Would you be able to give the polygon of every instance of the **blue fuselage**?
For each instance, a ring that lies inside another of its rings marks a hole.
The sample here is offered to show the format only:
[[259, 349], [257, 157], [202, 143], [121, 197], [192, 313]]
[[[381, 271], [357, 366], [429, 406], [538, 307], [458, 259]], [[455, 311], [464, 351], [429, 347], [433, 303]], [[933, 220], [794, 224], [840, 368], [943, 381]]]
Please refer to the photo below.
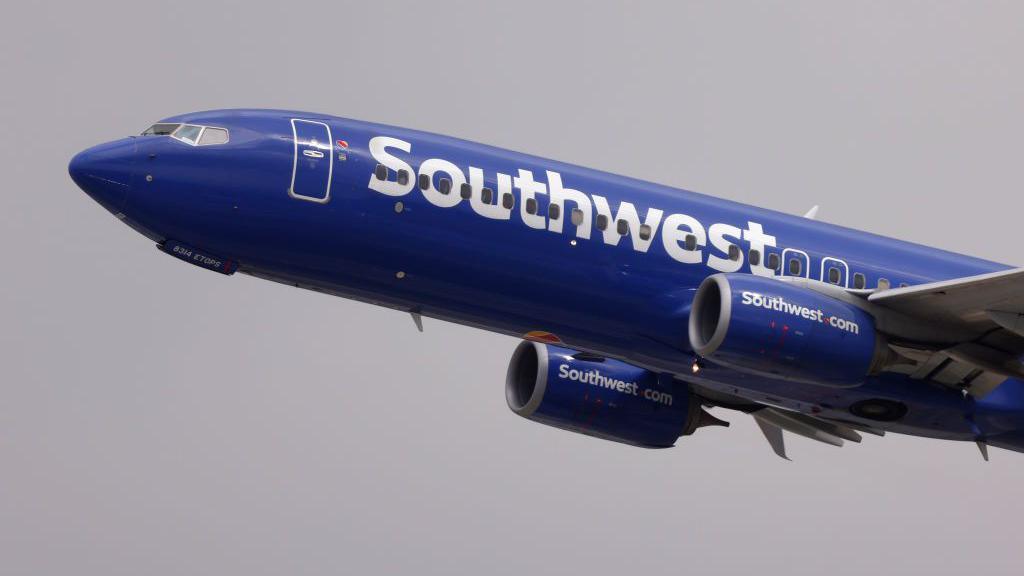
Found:
[[863, 398], [895, 398], [913, 407], [902, 421], [885, 425], [889, 430], [936, 437], [971, 439], [970, 418], [991, 433], [1012, 435], [1020, 426], [1018, 383], [1011, 381], [977, 404], [950, 388], [896, 374], [873, 377], [857, 388], [835, 388], [768, 379], [709, 365], [697, 375], [688, 374], [694, 356], [685, 334], [693, 292], [708, 275], [721, 272], [803, 276], [853, 289], [916, 284], [1001, 270], [1007, 266], [790, 215], [448, 137], [389, 126], [301, 112], [238, 110], [188, 114], [163, 121], [226, 128], [231, 139], [218, 145], [196, 146], [165, 136], [137, 136], [89, 149], [71, 161], [74, 180], [109, 210], [156, 242], [180, 242], [238, 264], [238, 270], [273, 280], [517, 336], [537, 331], [554, 334], [567, 346], [614, 357], [657, 371], [682, 375], [699, 388], [810, 413], [852, 420], [847, 407]]

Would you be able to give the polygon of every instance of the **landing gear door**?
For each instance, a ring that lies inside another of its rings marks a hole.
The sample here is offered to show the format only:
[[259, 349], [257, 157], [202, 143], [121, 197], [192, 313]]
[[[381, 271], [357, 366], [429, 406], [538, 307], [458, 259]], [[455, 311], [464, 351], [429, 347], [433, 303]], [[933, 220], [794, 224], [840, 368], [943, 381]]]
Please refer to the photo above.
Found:
[[289, 194], [294, 198], [325, 204], [329, 199], [333, 167], [333, 147], [330, 127], [322, 122], [298, 119], [291, 119], [294, 138], [294, 158], [292, 179]]

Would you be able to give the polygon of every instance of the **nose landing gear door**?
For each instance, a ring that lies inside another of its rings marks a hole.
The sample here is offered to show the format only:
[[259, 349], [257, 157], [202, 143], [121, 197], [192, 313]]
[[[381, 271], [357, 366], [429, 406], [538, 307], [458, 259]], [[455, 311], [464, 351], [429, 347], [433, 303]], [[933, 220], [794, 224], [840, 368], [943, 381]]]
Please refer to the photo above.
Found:
[[294, 198], [325, 204], [329, 199], [333, 167], [333, 147], [330, 127], [322, 122], [292, 118], [291, 122], [294, 136], [294, 157], [293, 172], [289, 195]]

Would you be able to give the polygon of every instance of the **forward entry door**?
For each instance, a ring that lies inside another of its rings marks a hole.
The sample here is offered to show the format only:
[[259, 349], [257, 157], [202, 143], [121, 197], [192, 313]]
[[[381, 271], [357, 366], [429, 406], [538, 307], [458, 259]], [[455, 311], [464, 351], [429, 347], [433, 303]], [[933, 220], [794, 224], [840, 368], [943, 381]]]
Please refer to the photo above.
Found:
[[291, 119], [294, 138], [294, 159], [292, 179], [289, 194], [295, 198], [325, 204], [329, 199], [333, 167], [333, 142], [329, 126], [323, 122], [299, 119]]

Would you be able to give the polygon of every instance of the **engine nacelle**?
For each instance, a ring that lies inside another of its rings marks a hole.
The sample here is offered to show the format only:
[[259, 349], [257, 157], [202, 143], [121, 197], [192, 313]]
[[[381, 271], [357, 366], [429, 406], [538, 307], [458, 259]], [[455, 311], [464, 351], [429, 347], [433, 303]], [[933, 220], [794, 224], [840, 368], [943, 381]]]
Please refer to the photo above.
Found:
[[711, 275], [701, 284], [694, 298], [689, 320], [689, 338], [691, 346], [698, 355], [717, 364], [775, 378], [836, 387], [857, 386], [888, 359], [888, 348], [876, 331], [873, 317], [858, 307], [823, 294], [773, 278], [733, 273]]
[[703, 424], [724, 423], [708, 421], [698, 402], [693, 398], [686, 384], [669, 378], [661, 379], [653, 372], [616, 360], [581, 354], [569, 349], [524, 340], [516, 349], [509, 366], [506, 383], [506, 399], [511, 410], [520, 416], [559, 428], [614, 441], [650, 448], [671, 447], [680, 436], [692, 433], [695, 428]]

